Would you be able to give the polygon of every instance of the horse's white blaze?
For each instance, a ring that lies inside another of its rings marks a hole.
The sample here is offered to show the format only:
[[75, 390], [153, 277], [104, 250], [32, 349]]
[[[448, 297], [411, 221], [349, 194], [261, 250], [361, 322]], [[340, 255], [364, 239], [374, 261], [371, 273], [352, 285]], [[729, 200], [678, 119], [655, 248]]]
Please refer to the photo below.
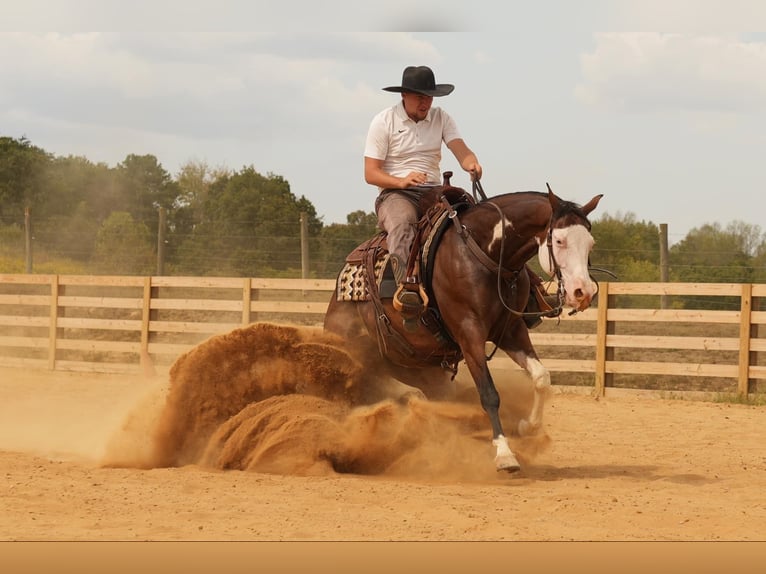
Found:
[[[583, 309], [587, 307], [596, 292], [596, 284], [590, 277], [588, 266], [588, 258], [594, 244], [593, 238], [589, 231], [582, 225], [575, 225], [570, 227], [554, 229], [552, 233], [552, 247], [553, 257], [561, 272], [561, 277], [566, 294], [566, 304], [577, 309]], [[552, 261], [546, 244], [541, 242], [538, 249], [538, 258], [544, 271], [550, 275], [554, 272]]]
[[543, 271], [551, 277], [554, 275], [554, 271], [548, 248], [546, 242], [536, 238], [538, 245], [538, 260]]

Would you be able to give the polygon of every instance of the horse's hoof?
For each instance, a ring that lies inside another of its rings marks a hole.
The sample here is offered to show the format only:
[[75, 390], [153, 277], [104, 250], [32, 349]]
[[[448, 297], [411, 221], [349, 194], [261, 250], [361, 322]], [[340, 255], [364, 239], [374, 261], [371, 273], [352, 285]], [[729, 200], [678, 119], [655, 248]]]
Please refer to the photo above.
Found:
[[503, 471], [510, 473], [518, 472], [521, 468], [519, 463], [513, 455], [507, 456], [498, 457], [497, 456], [495, 460], [496, 464], [496, 469], [498, 472]]

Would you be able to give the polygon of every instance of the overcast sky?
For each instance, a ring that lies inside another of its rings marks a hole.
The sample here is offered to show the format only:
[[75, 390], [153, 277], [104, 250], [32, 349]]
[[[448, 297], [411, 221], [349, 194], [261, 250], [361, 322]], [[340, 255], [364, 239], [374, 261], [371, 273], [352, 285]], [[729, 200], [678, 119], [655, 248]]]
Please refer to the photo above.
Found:
[[[114, 166], [130, 154], [153, 154], [172, 176], [189, 160], [238, 170], [251, 165], [261, 174], [275, 173], [289, 180], [293, 194], [308, 197], [325, 223], [343, 222], [353, 210], [371, 211], [376, 190], [363, 181], [363, 144], [371, 117], [400, 98], [381, 89], [399, 83], [405, 65], [430, 65], [438, 82], [456, 84], [453, 94], [433, 101], [454, 116], [462, 135], [484, 166], [483, 188], [488, 195], [528, 189], [544, 190], [547, 181], [560, 196], [583, 204], [598, 193], [605, 194], [594, 216], [634, 214], [639, 221], [668, 224], [671, 244], [701, 224], [740, 221], [764, 227], [766, 181], [766, 33], [741, 32], [766, 13], [765, 3], [731, 1], [726, 4], [697, 0], [625, 2], [617, 1], [464, 2], [450, 8], [448, 2], [387, 2], [385, 7], [356, 2], [202, 2], [128, 3], [27, 0], [4, 8], [0, 45], [0, 136], [24, 137], [57, 156], [79, 155]], [[469, 188], [470, 182], [445, 147], [442, 168], [457, 172], [452, 183]]]

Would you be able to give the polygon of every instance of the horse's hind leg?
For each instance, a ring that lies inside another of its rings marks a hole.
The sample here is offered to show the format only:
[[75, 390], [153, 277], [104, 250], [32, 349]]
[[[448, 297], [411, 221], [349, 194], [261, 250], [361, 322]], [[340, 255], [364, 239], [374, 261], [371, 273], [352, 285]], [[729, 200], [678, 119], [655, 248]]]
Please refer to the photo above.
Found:
[[456, 384], [451, 375], [448, 371], [441, 367], [432, 366], [417, 368], [408, 368], [396, 366], [392, 366], [391, 371], [394, 377], [404, 385], [416, 389], [428, 399], [435, 400], [451, 400], [455, 398], [456, 394]]

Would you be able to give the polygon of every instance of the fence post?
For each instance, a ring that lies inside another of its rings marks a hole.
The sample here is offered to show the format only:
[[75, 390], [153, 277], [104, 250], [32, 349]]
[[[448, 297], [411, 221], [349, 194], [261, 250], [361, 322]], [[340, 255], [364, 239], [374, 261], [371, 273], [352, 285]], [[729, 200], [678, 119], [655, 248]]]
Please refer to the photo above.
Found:
[[607, 328], [608, 326], [607, 317], [609, 294], [609, 282], [604, 282], [599, 284], [597, 315], [597, 326], [596, 349], [594, 392], [595, 396], [605, 396], [606, 378], [607, 338]]
[[[667, 283], [669, 279], [669, 269], [668, 228], [668, 224], [664, 223], [659, 225], [660, 231], [660, 281], [663, 283]], [[660, 296], [660, 309], [668, 309], [668, 296], [664, 294]]]
[[25, 269], [27, 274], [31, 274], [33, 269], [33, 256], [32, 233], [32, 226], [30, 208], [25, 206], [24, 216], [25, 228]]
[[752, 330], [751, 323], [752, 291], [752, 284], [748, 283], [741, 286], [741, 301], [740, 318], [739, 341], [738, 396], [747, 397], [749, 390], [749, 369], [751, 361], [750, 347]]
[[251, 306], [252, 286], [252, 282], [251, 278], [245, 278], [243, 284], [242, 309], [242, 325], [247, 327], [251, 322]]
[[59, 275], [51, 275], [50, 294], [49, 325], [49, 338], [48, 361], [48, 366], [50, 370], [55, 370], [56, 360], [57, 338], [58, 301], [59, 291]]
[[143, 286], [142, 303], [141, 331], [140, 354], [140, 366], [145, 374], [151, 372], [152, 368], [151, 358], [148, 351], [150, 325], [152, 286], [151, 277], [145, 277]]
[[[308, 218], [306, 212], [301, 212], [300, 217], [300, 227], [301, 249], [301, 279], [307, 279], [309, 275], [309, 258], [308, 235]], [[307, 293], [304, 289], [301, 294], [305, 297]]]
[[164, 275], [165, 257], [166, 257], [165, 253], [166, 251], [165, 247], [166, 243], [166, 211], [164, 207], [159, 207], [158, 232], [157, 255], [157, 265], [156, 274], [160, 276]]

